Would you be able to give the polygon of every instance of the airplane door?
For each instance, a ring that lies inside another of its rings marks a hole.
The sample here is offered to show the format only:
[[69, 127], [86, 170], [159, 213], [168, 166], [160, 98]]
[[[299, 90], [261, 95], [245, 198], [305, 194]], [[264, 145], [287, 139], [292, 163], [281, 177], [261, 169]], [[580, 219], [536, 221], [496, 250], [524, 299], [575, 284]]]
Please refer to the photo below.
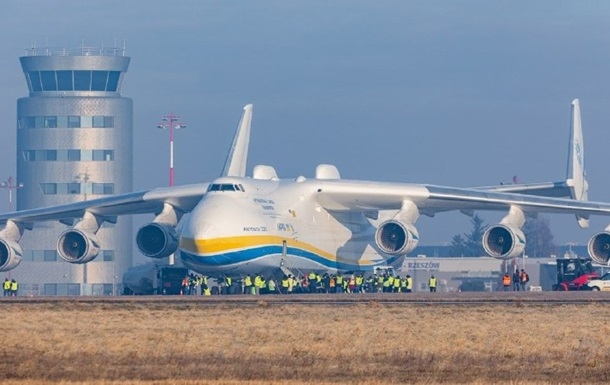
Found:
[[283, 240], [282, 245], [282, 256], [285, 257], [286, 257], [287, 253], [287, 241], [285, 240]]

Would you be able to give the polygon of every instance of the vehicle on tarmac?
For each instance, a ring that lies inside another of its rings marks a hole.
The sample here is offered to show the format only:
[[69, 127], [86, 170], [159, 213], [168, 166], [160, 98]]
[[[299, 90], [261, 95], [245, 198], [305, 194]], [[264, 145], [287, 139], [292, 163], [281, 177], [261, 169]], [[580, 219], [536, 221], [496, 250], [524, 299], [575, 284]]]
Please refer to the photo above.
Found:
[[588, 289], [594, 291], [610, 291], [610, 273], [607, 273], [598, 279], [594, 279], [588, 282], [587, 285]]
[[591, 259], [585, 258], [574, 257], [572, 258], [562, 258], [556, 260], [557, 266], [557, 284], [553, 286], [553, 290], [560, 291], [586, 290], [589, 288], [586, 283], [599, 278], [599, 274], [594, 270]]

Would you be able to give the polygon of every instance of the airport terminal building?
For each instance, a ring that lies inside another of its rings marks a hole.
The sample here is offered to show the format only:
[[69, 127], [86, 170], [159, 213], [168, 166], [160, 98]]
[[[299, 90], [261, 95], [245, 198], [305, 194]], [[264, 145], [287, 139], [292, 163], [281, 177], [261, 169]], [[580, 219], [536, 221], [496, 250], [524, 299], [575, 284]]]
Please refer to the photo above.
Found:
[[[133, 100], [121, 96], [121, 86], [130, 61], [124, 48], [28, 49], [20, 61], [29, 93], [29, 97], [19, 98], [17, 105], [17, 210], [23, 210], [87, 200], [132, 191]], [[9, 273], [20, 283], [20, 295], [108, 295], [117, 293], [122, 274], [132, 265], [132, 220], [130, 216], [119, 217], [116, 224], [105, 223], [97, 234], [101, 243], [101, 251], [94, 261], [84, 264], [72, 264], [62, 261], [56, 250], [59, 234], [68, 227], [58, 222], [41, 223], [25, 233], [20, 243], [23, 249], [22, 265]]]

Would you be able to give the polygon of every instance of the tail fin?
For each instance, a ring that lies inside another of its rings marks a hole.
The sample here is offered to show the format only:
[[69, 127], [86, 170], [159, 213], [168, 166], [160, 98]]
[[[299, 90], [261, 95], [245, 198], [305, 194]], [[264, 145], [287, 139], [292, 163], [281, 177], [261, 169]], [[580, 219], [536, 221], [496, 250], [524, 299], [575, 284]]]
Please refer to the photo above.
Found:
[[253, 104], [248, 104], [242, 109], [244, 110], [234, 137], [231, 147], [224, 165], [223, 171], [221, 176], [228, 176], [245, 177], [249, 143]]
[[[571, 124], [566, 183], [569, 189], [571, 198], [580, 201], [586, 201], [588, 198], [588, 183], [586, 179], [586, 175], [584, 161], [584, 148], [579, 100], [575, 98], [572, 103]], [[581, 228], [588, 228], [588, 217], [576, 215], [577, 221]]]

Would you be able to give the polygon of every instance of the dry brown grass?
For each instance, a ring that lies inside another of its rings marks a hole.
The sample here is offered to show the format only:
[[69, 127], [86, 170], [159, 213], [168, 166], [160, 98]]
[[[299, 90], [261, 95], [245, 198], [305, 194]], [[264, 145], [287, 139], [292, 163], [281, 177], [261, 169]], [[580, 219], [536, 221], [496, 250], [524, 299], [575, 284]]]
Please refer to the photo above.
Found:
[[27, 304], [2, 303], [0, 317], [2, 328], [0, 340], [0, 381], [7, 384], [72, 383], [103, 384], [300, 384], [469, 383], [601, 383], [610, 381], [610, 308], [600, 304], [555, 306], [544, 306], [523, 304], [476, 306], [442, 305], [414, 305], [388, 306], [375, 303], [342, 306], [320, 305], [271, 305], [263, 301], [253, 306], [243, 307], [221, 305], [207, 307], [182, 303], [170, 306], [152, 303], [111, 303], [99, 304], [72, 302]]

